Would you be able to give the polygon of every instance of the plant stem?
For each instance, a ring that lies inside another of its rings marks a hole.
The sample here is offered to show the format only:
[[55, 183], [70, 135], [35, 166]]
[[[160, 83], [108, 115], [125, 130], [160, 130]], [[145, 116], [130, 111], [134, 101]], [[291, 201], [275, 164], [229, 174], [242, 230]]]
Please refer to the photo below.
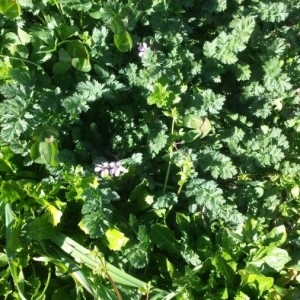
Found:
[[25, 63], [30, 64], [34, 66], [38, 69], [39, 69], [51, 80], [50, 76], [46, 73], [42, 66], [39, 65], [29, 60], [22, 58], [15, 57], [11, 56], [5, 55], [0, 54], [0, 57], [4, 58], [8, 57], [7, 58], [14, 60], [17, 60]]
[[119, 300], [123, 300], [123, 299], [120, 293], [118, 288], [117, 287], [115, 283], [111, 277], [107, 272], [106, 275], [113, 288], [114, 291], [118, 299]]
[[42, 292], [38, 297], [37, 299], [39, 300], [40, 299], [42, 300], [43, 299], [46, 292], [49, 286], [51, 278], [51, 267], [48, 268], [48, 273], [47, 280], [45, 284], [44, 288]]
[[[166, 175], [164, 184], [163, 189], [163, 193], [165, 193], [167, 185], [169, 178], [171, 165], [171, 161], [173, 154], [173, 143], [169, 148], [169, 159]], [[174, 131], [175, 120], [173, 117], [172, 122], [171, 131], [171, 135], [173, 135]]]

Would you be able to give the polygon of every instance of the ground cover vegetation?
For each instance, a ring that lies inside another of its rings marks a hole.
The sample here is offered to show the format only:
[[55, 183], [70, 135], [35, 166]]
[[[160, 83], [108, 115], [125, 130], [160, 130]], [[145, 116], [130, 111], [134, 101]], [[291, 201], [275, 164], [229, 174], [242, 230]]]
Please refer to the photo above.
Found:
[[0, 5], [0, 294], [2, 299], [233, 299], [300, 299], [300, 217], [300, 5], [298, 0], [198, 0], [123, 0], [2, 0]]

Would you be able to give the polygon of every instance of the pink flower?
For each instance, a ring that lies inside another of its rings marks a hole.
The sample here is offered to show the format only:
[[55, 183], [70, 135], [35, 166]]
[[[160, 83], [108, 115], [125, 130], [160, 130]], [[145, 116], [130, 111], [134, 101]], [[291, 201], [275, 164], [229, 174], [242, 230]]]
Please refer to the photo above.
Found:
[[148, 45], [145, 43], [143, 43], [139, 45], [138, 49], [139, 51], [138, 55], [141, 57], [143, 57], [147, 49], [149, 49]]
[[127, 169], [122, 166], [120, 161], [117, 162], [110, 162], [112, 163], [105, 162], [101, 164], [96, 164], [95, 167], [94, 171], [98, 173], [100, 173], [101, 177], [113, 176], [117, 177], [123, 173], [127, 173]]

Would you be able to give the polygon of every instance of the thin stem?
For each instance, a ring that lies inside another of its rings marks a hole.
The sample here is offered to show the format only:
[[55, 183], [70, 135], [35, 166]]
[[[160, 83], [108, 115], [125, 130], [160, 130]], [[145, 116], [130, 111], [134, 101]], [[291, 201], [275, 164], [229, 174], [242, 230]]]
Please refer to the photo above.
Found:
[[[105, 275], [111, 284], [116, 295], [118, 300], [123, 300], [123, 299], [116, 284], [108, 272], [106, 268], [106, 263], [104, 259], [101, 258], [103, 257], [98, 256], [99, 261], [100, 259], [101, 268], [100, 266], [101, 271], [103, 268], [104, 277]], [[102, 271], [101, 272], [102, 274]]]
[[49, 286], [51, 278], [51, 267], [49, 267], [48, 270], [48, 274], [46, 283], [44, 288], [42, 292], [38, 297], [37, 299], [43, 299], [44, 296]]
[[[171, 165], [171, 161], [173, 154], [173, 144], [172, 144], [169, 149], [169, 159], [166, 175], [164, 184], [163, 189], [163, 193], [165, 193], [167, 185], [169, 178]], [[175, 120], [173, 117], [172, 122], [171, 130], [171, 134], [172, 136], [174, 132]]]
[[119, 300], [123, 300], [123, 299], [120, 293], [118, 288], [117, 287], [115, 283], [111, 277], [107, 272], [106, 275], [113, 288], [114, 291], [118, 299]]
[[42, 66], [39, 65], [33, 62], [23, 58], [21, 58], [5, 55], [0, 54], [0, 57], [4, 58], [8, 57], [7, 58], [14, 60], [20, 61], [25, 63], [30, 64], [34, 66], [38, 69], [39, 69], [51, 80], [50, 76], [46, 73]]
[[0, 57], [4, 58], [8, 57], [10, 59], [16, 60], [28, 63], [29, 64], [31, 64], [37, 67], [37, 68], [41, 68], [41, 69], [43, 68], [39, 65], [33, 62], [23, 58], [19, 58], [6, 55], [4, 55], [0, 54]]
[[59, 1], [55, 0], [54, 1], [54, 2], [61, 16], [64, 23], [64, 24], [68, 24], [67, 23], [64, 17], [64, 14], [59, 3]]
[[183, 185], [182, 183], [179, 187], [178, 192], [177, 190], [177, 195], [179, 195], [183, 187]]
[[170, 158], [169, 159], [167, 170], [164, 184], [163, 189], [163, 193], [165, 193], [169, 177], [171, 165], [171, 160], [173, 153], [173, 148], [172, 145], [169, 153]]

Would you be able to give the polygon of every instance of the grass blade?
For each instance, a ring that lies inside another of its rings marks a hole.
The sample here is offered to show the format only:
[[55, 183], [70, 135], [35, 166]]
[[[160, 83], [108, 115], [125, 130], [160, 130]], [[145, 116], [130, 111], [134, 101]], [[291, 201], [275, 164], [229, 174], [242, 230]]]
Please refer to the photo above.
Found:
[[24, 279], [23, 272], [20, 266], [19, 267], [15, 259], [16, 248], [15, 250], [14, 246], [13, 239], [14, 234], [13, 232], [14, 218], [12, 210], [9, 204], [5, 204], [5, 215], [6, 237], [6, 248], [9, 266], [11, 276], [12, 276], [14, 283], [18, 291], [19, 295], [22, 300], [26, 300], [26, 299], [24, 295]]
[[148, 284], [130, 275], [123, 271], [104, 261], [99, 257], [95, 255], [89, 250], [85, 248], [70, 238], [66, 236], [61, 233], [59, 233], [52, 238], [52, 239], [59, 247], [67, 253], [71, 255], [76, 261], [80, 261], [93, 270], [97, 270], [101, 266], [106, 269], [109, 275], [114, 282], [132, 287], [141, 288], [145, 287]]

